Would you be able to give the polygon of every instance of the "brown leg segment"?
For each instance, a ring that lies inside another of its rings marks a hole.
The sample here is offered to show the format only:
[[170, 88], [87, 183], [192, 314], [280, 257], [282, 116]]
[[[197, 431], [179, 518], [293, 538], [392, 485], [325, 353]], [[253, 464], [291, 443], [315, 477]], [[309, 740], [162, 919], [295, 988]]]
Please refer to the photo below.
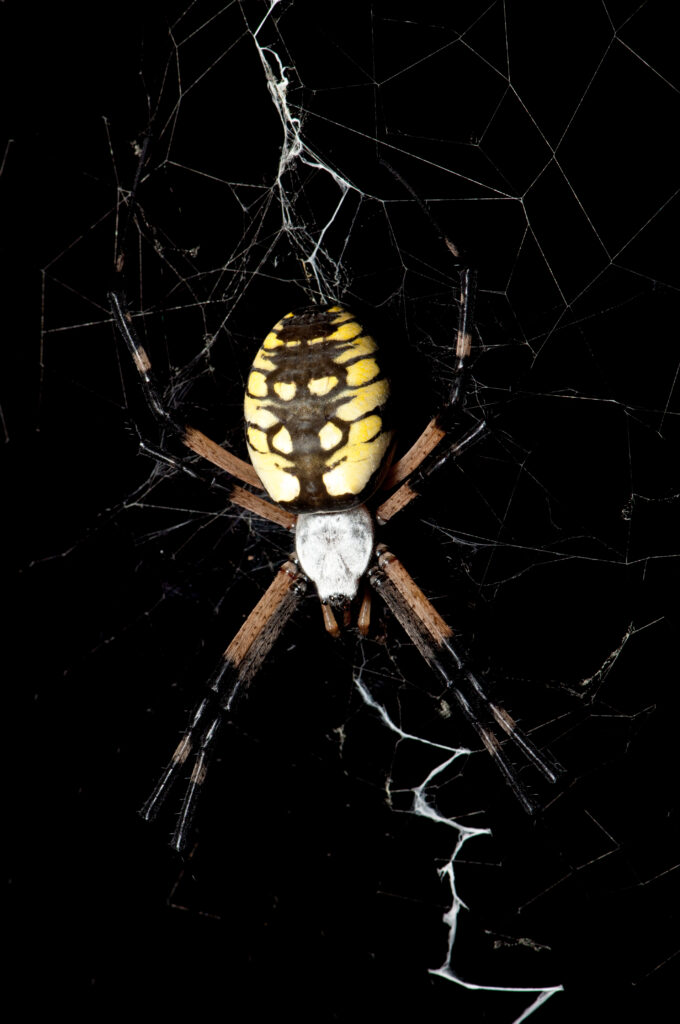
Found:
[[[441, 457], [422, 469], [419, 469], [420, 463], [416, 464], [409, 477], [392, 495], [379, 505], [376, 511], [376, 517], [379, 523], [385, 523], [400, 511], [415, 498], [419, 496], [418, 485], [450, 458], [458, 456], [466, 449], [482, 437], [486, 429], [486, 422], [481, 420], [464, 436], [449, 446], [441, 453]], [[419, 440], [407, 454], [406, 458], [418, 448]], [[432, 445], [428, 450], [424, 450], [423, 460], [436, 445]], [[399, 461], [394, 468], [398, 471], [403, 460]]]
[[[181, 439], [182, 443], [195, 453], [242, 482], [262, 490], [262, 484], [252, 466], [226, 450], [197, 429], [175, 422], [163, 402], [162, 394], [155, 377], [151, 361], [146, 350], [139, 340], [133, 326], [133, 320], [120, 295], [112, 292], [109, 297], [114, 321], [139, 375], [143, 393], [149, 408], [160, 425]], [[294, 527], [296, 516], [235, 484], [228, 495], [230, 501], [288, 529]], [[182, 464], [169, 455], [163, 454], [170, 462], [182, 469]]]
[[377, 548], [377, 566], [369, 572], [369, 581], [384, 600], [429, 665], [444, 681], [455, 698], [460, 709], [487, 749], [516, 797], [528, 813], [535, 813], [537, 808], [518, 777], [512, 763], [507, 759], [493, 730], [483, 723], [482, 718], [493, 719], [517, 748], [548, 782], [554, 783], [563, 772], [563, 768], [547, 753], [543, 753], [524, 735], [504, 709], [490, 702], [479, 680], [463, 663], [452, 644], [453, 631], [432, 605], [396, 557], [388, 551], [383, 544]]
[[248, 687], [292, 614], [306, 588], [307, 581], [292, 562], [285, 562], [268, 589], [256, 605], [226, 650], [221, 661], [209, 682], [207, 695], [196, 708], [185, 732], [156, 786], [139, 812], [147, 821], [155, 818], [189, 757], [193, 756], [193, 766], [185, 792], [179, 817], [170, 845], [180, 853], [184, 848], [190, 833], [191, 823], [200, 791], [206, 776], [208, 764], [224, 714], [232, 709], [236, 698]]
[[357, 621], [357, 628], [361, 635], [366, 636], [369, 634], [371, 611], [371, 591], [365, 586]]

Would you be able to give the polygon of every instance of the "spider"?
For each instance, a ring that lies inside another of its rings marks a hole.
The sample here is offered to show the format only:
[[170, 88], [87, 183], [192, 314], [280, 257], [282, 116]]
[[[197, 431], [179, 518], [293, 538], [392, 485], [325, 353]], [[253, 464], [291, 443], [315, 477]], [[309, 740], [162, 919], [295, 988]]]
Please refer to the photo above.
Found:
[[[194, 428], [176, 421], [164, 403], [148, 354], [138, 339], [121, 294], [109, 294], [114, 321], [136, 367], [147, 404], [165, 433], [242, 483], [229, 484], [229, 501], [295, 533], [295, 553], [285, 562], [224, 653], [169, 762], [139, 814], [148, 821], [155, 818], [188, 761], [194, 759], [170, 846], [182, 853], [187, 843], [196, 806], [219, 729], [255, 676], [311, 582], [316, 586], [326, 630], [335, 638], [340, 632], [336, 612], [348, 627], [354, 599], [359, 606], [356, 625], [362, 635], [369, 631], [372, 592], [380, 595], [434, 673], [440, 678], [526, 812], [533, 815], [537, 808], [499, 742], [496, 726], [548, 782], [555, 782], [563, 770], [550, 754], [538, 750], [505, 709], [489, 700], [479, 680], [459, 656], [452, 641], [452, 631], [392, 552], [375, 540], [375, 531], [416, 498], [423, 482], [450, 458], [457, 456], [481, 437], [487, 425], [480, 419], [456, 441], [448, 437], [463, 407], [465, 375], [471, 349], [471, 312], [474, 283], [473, 271], [459, 263], [459, 312], [453, 381], [448, 400], [405, 454], [394, 463], [395, 436], [389, 380], [382, 371], [377, 344], [351, 312], [335, 302], [310, 306], [284, 316], [266, 337], [252, 364], [244, 404], [249, 465]], [[157, 454], [192, 475], [191, 468], [162, 449]], [[241, 485], [267, 492], [271, 502]]]

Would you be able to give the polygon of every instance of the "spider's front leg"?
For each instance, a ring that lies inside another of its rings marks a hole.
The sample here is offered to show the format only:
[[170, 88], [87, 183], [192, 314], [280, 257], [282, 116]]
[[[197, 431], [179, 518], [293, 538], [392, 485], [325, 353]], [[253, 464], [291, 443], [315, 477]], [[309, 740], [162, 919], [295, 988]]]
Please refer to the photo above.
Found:
[[307, 580], [292, 561], [287, 561], [281, 568], [268, 589], [252, 611], [228, 647], [208, 684], [208, 693], [193, 712], [188, 726], [152, 793], [139, 811], [144, 820], [153, 820], [167, 798], [172, 787], [192, 755], [193, 765], [170, 846], [179, 852], [185, 848], [199, 795], [205, 779], [209, 762], [224, 716], [232, 711], [237, 700], [255, 676], [306, 590]]
[[504, 753], [492, 723], [499, 727], [522, 755], [533, 765], [548, 782], [555, 783], [565, 770], [549, 753], [540, 751], [522, 731], [507, 711], [490, 700], [476, 676], [462, 661], [453, 644], [453, 631], [432, 605], [396, 557], [382, 544], [376, 550], [377, 562], [367, 575], [371, 584], [384, 600], [432, 670], [443, 680], [467, 721], [474, 729], [514, 794], [527, 813], [536, 814], [537, 807], [518, 777], [514, 767]]

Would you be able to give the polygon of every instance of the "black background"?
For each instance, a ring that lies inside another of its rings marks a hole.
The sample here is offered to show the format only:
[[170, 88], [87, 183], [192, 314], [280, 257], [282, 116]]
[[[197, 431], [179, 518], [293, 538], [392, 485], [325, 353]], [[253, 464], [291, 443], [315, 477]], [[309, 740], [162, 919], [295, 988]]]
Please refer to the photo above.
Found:
[[[469, 990], [427, 973], [446, 959], [448, 887], [437, 875], [456, 847], [456, 830], [407, 813], [412, 791], [442, 759], [420, 745], [398, 742], [363, 704], [351, 680], [357, 671], [408, 733], [475, 745], [460, 723], [437, 716], [437, 689], [386, 614], [375, 614], [375, 637], [359, 649], [352, 633], [334, 645], [324, 634], [314, 598], [306, 600], [224, 741], [200, 810], [195, 847], [184, 864], [164, 847], [171, 815], [148, 827], [135, 816], [214, 662], [291, 547], [282, 531], [224, 510], [219, 488], [190, 483], [140, 455], [133, 423], [145, 414], [111, 326], [105, 292], [124, 284], [160, 377], [194, 423], [242, 452], [240, 405], [244, 376], [261, 338], [282, 312], [309, 300], [293, 237], [284, 237], [274, 191], [282, 134], [251, 34], [267, 5], [203, 3], [154, 13], [143, 4], [3, 5], [3, 284], [2, 409], [4, 418], [8, 628], [5, 819], [14, 974], [26, 1004], [96, 1011], [118, 999], [220, 1009], [237, 1021], [286, 1012], [316, 1020], [362, 1020], [381, 1012], [399, 1019], [513, 1021], [536, 996]], [[494, 832], [465, 845], [455, 871], [462, 912], [451, 967], [464, 982], [490, 986], [566, 987], [535, 1013], [546, 1022], [605, 1012], [618, 1021], [656, 1004], [673, 971], [678, 921], [671, 890], [677, 857], [676, 779], [677, 401], [677, 76], [662, 4], [450, 4], [446, 14], [429, 4], [280, 4], [261, 37], [292, 69], [289, 97], [314, 155], [355, 186], [323, 241], [343, 272], [332, 293], [374, 313], [402, 388], [404, 435], [415, 434], [445, 390], [456, 281], [446, 248], [413, 197], [378, 161], [387, 158], [479, 268], [476, 349], [468, 409], [491, 420], [491, 434], [390, 525], [387, 538], [461, 635], [460, 643], [503, 702], [569, 769], [539, 824], [525, 820], [482, 753], [452, 767], [428, 794], [439, 813]], [[303, 254], [339, 200], [328, 174], [300, 163], [284, 178]], [[148, 137], [134, 208], [128, 199]]]

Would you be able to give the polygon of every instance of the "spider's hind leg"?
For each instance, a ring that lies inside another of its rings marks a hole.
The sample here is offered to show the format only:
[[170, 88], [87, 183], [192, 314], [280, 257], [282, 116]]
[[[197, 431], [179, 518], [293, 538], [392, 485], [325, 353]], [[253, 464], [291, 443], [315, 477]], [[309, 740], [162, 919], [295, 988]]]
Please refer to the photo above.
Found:
[[[162, 391], [154, 373], [150, 357], [138, 337], [121, 293], [111, 292], [109, 298], [114, 322], [137, 371], [145, 401], [162, 433], [160, 445], [149, 445], [137, 429], [141, 450], [194, 478], [197, 474], [193, 468], [174, 456], [168, 446], [168, 440], [174, 438], [200, 458], [250, 486], [262, 491], [262, 484], [253, 467], [213, 441], [199, 430], [176, 420], [164, 401]], [[264, 518], [290, 529], [295, 523], [295, 517], [289, 512], [242, 487], [227, 480], [225, 484], [226, 498], [236, 506], [247, 509]]]
[[[459, 414], [465, 400], [465, 381], [472, 345], [471, 326], [476, 280], [476, 274], [470, 267], [460, 265], [459, 270], [459, 314], [454, 357], [453, 378], [449, 391], [448, 399], [430, 421], [409, 450], [392, 466], [382, 486], [383, 490], [388, 490], [409, 477], [428, 457], [447, 435], [453, 422]], [[446, 244], [454, 251], [450, 243]]]
[[457, 251], [447, 239], [443, 239], [457, 260], [459, 283], [459, 312], [452, 383], [449, 390], [448, 399], [428, 424], [409, 450], [392, 466], [381, 487], [384, 492], [400, 486], [375, 510], [378, 520], [385, 523], [419, 494], [419, 489], [425, 480], [449, 460], [458, 456], [483, 436], [487, 428], [484, 418], [475, 418], [472, 426], [463, 435], [451, 439], [449, 435], [459, 418], [465, 402], [465, 385], [472, 344], [471, 328], [476, 279], [476, 274], [471, 268], [463, 264]]

